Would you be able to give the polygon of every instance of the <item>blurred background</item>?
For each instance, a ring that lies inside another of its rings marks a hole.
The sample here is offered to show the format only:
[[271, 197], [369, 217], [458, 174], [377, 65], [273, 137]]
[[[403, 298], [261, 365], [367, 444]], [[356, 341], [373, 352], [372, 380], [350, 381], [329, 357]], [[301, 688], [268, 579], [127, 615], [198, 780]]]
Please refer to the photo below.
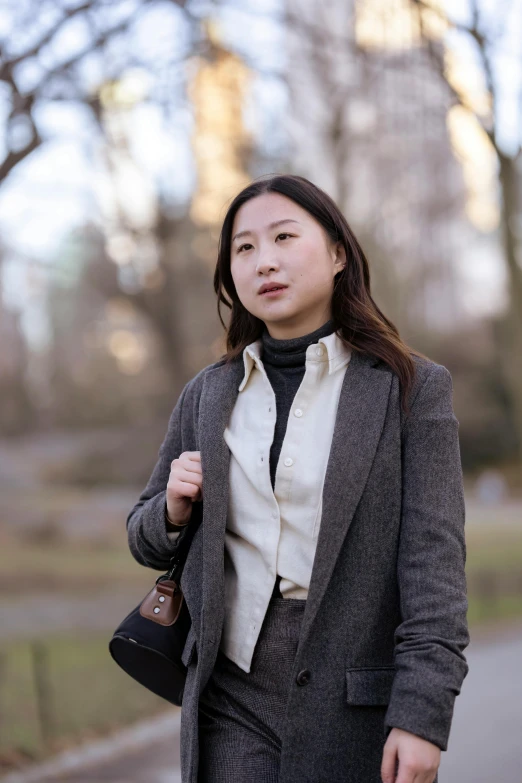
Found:
[[[159, 573], [140, 567], [128, 553], [125, 520], [152, 472], [171, 411], [185, 382], [225, 350], [212, 283], [220, 225], [229, 202], [251, 179], [265, 173], [293, 172], [308, 177], [331, 195], [343, 211], [370, 260], [375, 300], [409, 343], [451, 371], [466, 487], [469, 620], [486, 680], [514, 639], [522, 646], [522, 2], [475, 0], [192, 0], [2, 0], [0, 10], [0, 775], [45, 761], [61, 751], [107, 737], [143, 719], [174, 712], [119, 670], [106, 649], [112, 630], [143, 596]], [[458, 728], [460, 740], [449, 744], [455, 763], [468, 763], [464, 728]], [[121, 771], [92, 773], [88, 780], [142, 780]], [[504, 729], [498, 736], [497, 757], [511, 759]], [[174, 774], [176, 750], [170, 740], [167, 767]], [[480, 775], [449, 777], [445, 781], [481, 780]], [[478, 751], [480, 732], [469, 727]], [[478, 696], [470, 674], [469, 698]], [[510, 642], [497, 642], [508, 629]]]

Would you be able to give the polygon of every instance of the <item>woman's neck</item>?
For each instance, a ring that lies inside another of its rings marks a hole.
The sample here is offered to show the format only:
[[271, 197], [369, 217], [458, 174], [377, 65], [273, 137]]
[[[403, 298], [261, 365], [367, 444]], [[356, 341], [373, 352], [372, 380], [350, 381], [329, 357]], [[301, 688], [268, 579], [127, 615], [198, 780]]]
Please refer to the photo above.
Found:
[[264, 363], [271, 364], [277, 366], [295, 366], [304, 365], [306, 360], [306, 351], [309, 345], [317, 343], [320, 338], [329, 335], [334, 331], [333, 320], [330, 319], [317, 329], [305, 335], [293, 338], [283, 339], [277, 339], [271, 336], [265, 326], [261, 336], [262, 342], [262, 359]]

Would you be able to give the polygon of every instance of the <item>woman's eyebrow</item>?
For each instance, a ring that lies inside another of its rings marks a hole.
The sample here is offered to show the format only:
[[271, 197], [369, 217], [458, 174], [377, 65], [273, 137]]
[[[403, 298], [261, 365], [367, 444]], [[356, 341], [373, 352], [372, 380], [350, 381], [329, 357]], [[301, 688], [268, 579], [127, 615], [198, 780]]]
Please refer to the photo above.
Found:
[[[299, 221], [292, 219], [281, 219], [268, 224], [267, 229], [270, 229], [285, 223], [299, 223]], [[252, 234], [252, 233], [249, 229], [236, 233], [232, 239], [232, 242], [241, 237]]]

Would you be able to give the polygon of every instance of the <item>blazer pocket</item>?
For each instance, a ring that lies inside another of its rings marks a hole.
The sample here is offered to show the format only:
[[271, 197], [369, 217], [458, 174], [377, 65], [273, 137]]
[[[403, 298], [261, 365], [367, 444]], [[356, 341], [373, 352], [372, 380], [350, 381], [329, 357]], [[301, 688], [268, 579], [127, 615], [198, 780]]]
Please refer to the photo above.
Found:
[[387, 705], [390, 700], [391, 692], [396, 669], [394, 665], [389, 666], [363, 667], [351, 668], [346, 670], [347, 697], [348, 704], [355, 705]]
[[189, 666], [191, 662], [196, 651], [196, 647], [197, 641], [196, 636], [193, 625], [191, 624], [184, 647], [182, 652], [181, 659], [182, 663], [186, 666]]

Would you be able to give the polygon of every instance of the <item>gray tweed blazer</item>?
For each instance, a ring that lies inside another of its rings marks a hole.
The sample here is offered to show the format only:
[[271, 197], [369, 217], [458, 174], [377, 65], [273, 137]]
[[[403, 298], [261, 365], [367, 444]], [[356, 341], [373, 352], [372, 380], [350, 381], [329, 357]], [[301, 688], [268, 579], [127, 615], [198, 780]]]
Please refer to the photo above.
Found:
[[[400, 408], [398, 376], [374, 355], [354, 352], [344, 377], [324, 485], [321, 523], [288, 704], [281, 758], [280, 783], [381, 783], [380, 770], [384, 741], [393, 726], [412, 732], [447, 750], [455, 698], [469, 669], [463, 651], [468, 645], [464, 495], [457, 421], [453, 410], [451, 373], [443, 366], [416, 356], [417, 378], [410, 397], [411, 413], [405, 418]], [[166, 536], [164, 511], [171, 461], [187, 450], [200, 450], [203, 475], [203, 501], [194, 504], [193, 514], [202, 514], [202, 522], [192, 542], [181, 581], [192, 624], [182, 657], [188, 669], [181, 716], [182, 783], [198, 783], [198, 699], [214, 668], [222, 631], [224, 607], [224, 545], [227, 510], [229, 449], [222, 436], [235, 402], [243, 368], [240, 358], [228, 366], [221, 360], [203, 369], [185, 386], [173, 410], [154, 470], [141, 496], [127, 518], [128, 545], [133, 556], [141, 565], [165, 571], [177, 544]]]

